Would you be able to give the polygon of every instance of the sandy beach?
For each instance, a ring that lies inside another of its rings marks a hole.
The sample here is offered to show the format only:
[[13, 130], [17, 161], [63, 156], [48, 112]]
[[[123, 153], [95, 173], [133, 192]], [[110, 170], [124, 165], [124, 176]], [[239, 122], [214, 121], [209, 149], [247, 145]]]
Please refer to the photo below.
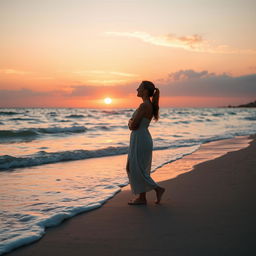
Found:
[[[129, 185], [100, 208], [77, 216], [64, 222], [59, 226], [48, 229], [42, 239], [30, 245], [19, 248], [7, 255], [136, 255], [140, 256], [149, 255], [176, 255], [180, 256], [199, 255], [256, 255], [255, 239], [256, 235], [256, 208], [255, 204], [256, 196], [255, 180], [256, 176], [256, 136], [249, 139], [233, 139], [205, 144], [197, 151], [181, 159], [162, 167], [153, 174], [153, 178], [162, 186], [167, 189], [160, 206], [154, 204], [155, 197], [154, 192], [148, 193], [148, 206], [130, 206], [126, 204], [131, 197]], [[169, 174], [171, 169], [173, 177]]]

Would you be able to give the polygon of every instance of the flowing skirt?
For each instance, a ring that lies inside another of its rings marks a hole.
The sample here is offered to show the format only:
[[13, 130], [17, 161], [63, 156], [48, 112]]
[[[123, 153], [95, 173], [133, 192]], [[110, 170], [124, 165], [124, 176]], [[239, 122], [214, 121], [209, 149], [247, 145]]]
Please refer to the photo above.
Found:
[[128, 153], [127, 166], [128, 172], [128, 176], [132, 192], [135, 194], [146, 192], [156, 188], [158, 186], [150, 176], [151, 167], [152, 161], [152, 154], [153, 144], [151, 136], [148, 129], [138, 129], [140, 130], [135, 130], [131, 132], [130, 139], [130, 145]]

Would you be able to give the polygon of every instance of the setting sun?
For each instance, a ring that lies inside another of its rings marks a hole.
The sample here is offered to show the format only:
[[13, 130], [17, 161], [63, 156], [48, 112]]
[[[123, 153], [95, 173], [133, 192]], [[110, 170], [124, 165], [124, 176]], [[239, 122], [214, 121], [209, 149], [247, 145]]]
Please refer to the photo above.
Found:
[[104, 99], [105, 104], [111, 104], [112, 103], [112, 99], [108, 97]]

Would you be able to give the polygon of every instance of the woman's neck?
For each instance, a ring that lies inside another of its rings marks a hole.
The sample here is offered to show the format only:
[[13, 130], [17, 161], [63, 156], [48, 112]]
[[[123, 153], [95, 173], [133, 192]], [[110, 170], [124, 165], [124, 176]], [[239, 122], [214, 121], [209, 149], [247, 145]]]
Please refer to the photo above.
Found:
[[149, 97], [145, 95], [145, 96], [142, 97], [143, 103], [148, 102], [152, 103], [151, 102]]

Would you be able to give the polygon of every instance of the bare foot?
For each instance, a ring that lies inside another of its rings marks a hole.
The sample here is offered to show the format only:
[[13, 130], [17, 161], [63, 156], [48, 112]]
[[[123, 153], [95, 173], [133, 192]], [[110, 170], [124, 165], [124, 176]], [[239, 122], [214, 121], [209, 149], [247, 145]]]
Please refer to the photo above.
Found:
[[155, 202], [156, 204], [160, 204], [162, 196], [165, 191], [165, 188], [159, 187], [155, 189], [156, 193], [157, 200]]
[[135, 199], [131, 199], [128, 203], [130, 205], [146, 205], [147, 204], [147, 200], [146, 199], [136, 198]]

